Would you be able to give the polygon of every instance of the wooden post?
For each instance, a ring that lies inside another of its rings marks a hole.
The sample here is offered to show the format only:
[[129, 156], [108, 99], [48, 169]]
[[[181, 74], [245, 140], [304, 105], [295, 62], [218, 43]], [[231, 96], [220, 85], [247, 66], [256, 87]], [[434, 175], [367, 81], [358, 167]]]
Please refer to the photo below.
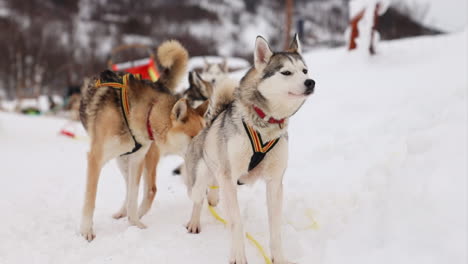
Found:
[[373, 23], [371, 31], [371, 36], [370, 40], [369, 51], [371, 55], [375, 55], [376, 54], [375, 47], [375, 43], [374, 45], [375, 39], [375, 33], [377, 29], [378, 18], [379, 14], [379, 10], [381, 6], [380, 3], [376, 3], [373, 15]]
[[293, 0], [286, 0], [285, 13], [286, 22], [285, 35], [285, 41], [284, 50], [287, 50], [291, 41], [290, 36], [291, 38], [292, 15], [293, 16], [292, 14], [294, 2]]

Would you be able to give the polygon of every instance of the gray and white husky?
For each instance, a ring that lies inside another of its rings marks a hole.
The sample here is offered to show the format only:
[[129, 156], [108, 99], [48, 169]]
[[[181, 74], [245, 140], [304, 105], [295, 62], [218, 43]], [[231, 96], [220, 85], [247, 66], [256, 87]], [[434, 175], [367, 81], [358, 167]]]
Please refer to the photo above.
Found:
[[251, 183], [260, 178], [265, 179], [270, 233], [270, 246], [272, 258], [275, 264], [283, 264], [288, 263], [283, 255], [281, 236], [282, 202], [283, 188], [282, 182], [288, 159], [288, 137], [287, 133], [289, 118], [296, 113], [314, 89], [315, 82], [309, 78], [307, 66], [301, 55], [301, 47], [296, 34], [288, 50], [281, 52], [272, 52], [266, 40], [259, 35], [256, 40], [254, 55], [254, 65], [246, 74], [232, 94], [215, 90], [206, 118], [207, 126], [189, 145], [185, 158], [186, 164], [182, 172], [191, 198], [194, 204], [191, 218], [186, 227], [190, 233], [200, 233], [200, 215], [204, 199], [208, 191], [208, 200], [211, 205], [216, 205], [218, 201], [218, 189], [209, 188], [210, 185], [219, 185], [231, 232], [231, 242], [230, 263], [247, 264], [244, 246], [244, 233], [236, 190], [238, 184]]
[[205, 57], [204, 59], [204, 65], [203, 69], [201, 73], [201, 77], [205, 80], [209, 82], [214, 85], [218, 83], [225, 78], [229, 78], [228, 73], [229, 69], [228, 68], [227, 60], [225, 57], [222, 62], [218, 63], [211, 63], [207, 61]]

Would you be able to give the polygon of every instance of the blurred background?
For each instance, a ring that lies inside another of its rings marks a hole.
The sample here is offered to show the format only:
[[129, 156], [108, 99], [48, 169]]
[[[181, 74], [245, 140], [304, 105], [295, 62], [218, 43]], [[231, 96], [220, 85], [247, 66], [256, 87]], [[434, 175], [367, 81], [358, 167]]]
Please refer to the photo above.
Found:
[[[36, 98], [40, 95], [66, 97], [80, 86], [84, 76], [96, 73], [106, 68], [113, 49], [123, 45], [136, 44], [145, 45], [152, 49], [164, 40], [172, 38], [180, 40], [187, 48], [191, 56], [218, 56], [237, 57], [250, 61], [254, 37], [260, 34], [267, 38], [274, 49], [279, 50], [285, 46], [293, 32], [299, 32], [305, 50], [346, 45], [350, 38], [344, 33], [349, 30], [352, 19], [367, 5], [373, 6], [377, 1], [354, 1], [355, 9], [349, 0], [294, 0], [282, 1], [260, 0], [234, 0], [230, 1], [210, 0], [139, 1], [123, 0], [0, 0], [0, 56], [2, 60], [0, 67], [0, 100], [10, 100], [20, 98]], [[376, 27], [382, 41], [423, 35], [431, 35], [462, 30], [466, 24], [466, 1], [450, 0], [443, 1], [431, 0], [384, 0], [385, 9], [379, 17]]]
[[[151, 80], [156, 80], [160, 69], [154, 55], [156, 47], [166, 39], [178, 39], [190, 52], [189, 70], [200, 71], [202, 78], [209, 81], [215, 76], [240, 80], [251, 65], [256, 35], [263, 35], [275, 51], [283, 50], [297, 31], [300, 37], [309, 75], [317, 83], [314, 93], [291, 119], [288, 130], [289, 152], [288, 167], [284, 179], [284, 211], [282, 225], [285, 254], [293, 264], [416, 264], [467, 264], [467, 180], [467, 121], [468, 61], [467, 0], [146, 0], [0, 0], [0, 180], [0, 264], [21, 263], [188, 263], [227, 263], [229, 252], [228, 229], [214, 219], [206, 208], [202, 212], [202, 234], [188, 235], [184, 226], [190, 214], [191, 204], [181, 177], [174, 177], [171, 171], [182, 163], [181, 157], [169, 156], [158, 164], [158, 194], [151, 210], [142, 220], [149, 228], [144, 230], [129, 226], [127, 220], [115, 220], [110, 216], [119, 208], [124, 197], [125, 184], [115, 163], [110, 161], [102, 170], [97, 198], [95, 220], [96, 239], [91, 243], [85, 242], [78, 232], [85, 186], [86, 162], [89, 140], [78, 118], [81, 85], [84, 78], [108, 69], [142, 73]], [[264, 184], [260, 181], [252, 186], [240, 186], [238, 190], [245, 230], [252, 234], [270, 256]], [[268, 263], [250, 242], [246, 242], [246, 253], [250, 264]], [[188, 78], [184, 78], [178, 90], [188, 88]], [[219, 214], [226, 217], [221, 200]]]

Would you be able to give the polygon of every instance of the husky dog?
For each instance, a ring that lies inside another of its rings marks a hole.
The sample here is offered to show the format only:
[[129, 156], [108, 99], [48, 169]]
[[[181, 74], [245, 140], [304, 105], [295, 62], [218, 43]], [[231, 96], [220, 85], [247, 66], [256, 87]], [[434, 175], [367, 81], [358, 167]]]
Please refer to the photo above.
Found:
[[185, 156], [186, 164], [182, 172], [189, 194], [194, 204], [191, 218], [186, 227], [190, 233], [198, 233], [200, 229], [200, 215], [206, 192], [211, 203], [217, 204], [218, 189], [208, 189], [211, 184], [219, 184], [231, 231], [231, 240], [230, 263], [245, 264], [244, 233], [237, 196], [237, 184], [251, 183], [260, 178], [265, 180], [267, 187], [267, 201], [270, 232], [270, 248], [274, 264], [283, 264], [288, 263], [283, 255], [281, 236], [282, 202], [283, 187], [282, 180], [287, 165], [288, 153], [288, 140], [287, 131], [289, 118], [301, 107], [309, 95], [313, 93], [315, 82], [309, 78], [306, 64], [301, 55], [301, 48], [297, 34], [288, 50], [283, 52], [272, 52], [266, 40], [260, 36], [256, 39], [253, 66], [242, 79], [233, 96], [225, 93], [215, 94], [206, 115], [207, 127], [191, 141]]
[[[192, 107], [196, 107], [205, 102], [211, 99], [215, 85], [202, 79], [200, 75], [194, 71], [189, 72], [189, 83], [190, 85], [188, 89], [181, 93], [181, 96], [187, 99], [189, 103]], [[238, 85], [238, 81], [227, 77], [220, 80], [216, 85], [216, 89], [217, 93], [232, 93], [233, 89]], [[182, 166], [178, 166], [177, 168], [173, 170], [173, 175], [180, 175]]]
[[[159, 46], [157, 54], [161, 65], [165, 68], [160, 79], [156, 83], [138, 79], [132, 75], [105, 71], [89, 80], [83, 85], [80, 109], [80, 118], [90, 137], [90, 150], [88, 154], [87, 182], [80, 231], [82, 236], [90, 242], [95, 236], [93, 229], [93, 218], [98, 181], [101, 169], [106, 162], [115, 157], [127, 184], [126, 196], [122, 207], [113, 217], [118, 218], [128, 215], [129, 223], [140, 228], [146, 228], [140, 219], [150, 208], [156, 193], [156, 167], [160, 157], [170, 153], [183, 155], [191, 139], [199, 133], [205, 124], [203, 117], [208, 104], [203, 104], [196, 109], [191, 108], [188, 104], [186, 99], [177, 99], [173, 92], [186, 69], [188, 54], [178, 41], [168, 41]], [[138, 210], [138, 190], [142, 171], [144, 171], [145, 186], [142, 204]]]
[[[206, 102], [211, 96], [213, 92], [213, 84], [202, 79], [200, 75], [195, 71], [190, 71], [188, 77], [189, 84], [189, 88], [188, 88], [182, 92], [176, 95], [180, 97], [186, 98], [189, 104], [194, 108]], [[182, 164], [173, 170], [173, 175], [180, 175]]]
[[223, 79], [227, 77], [228, 77], [228, 69], [227, 60], [225, 59], [220, 63], [209, 63], [204, 57], [204, 64], [205, 64], [201, 73], [202, 78], [207, 81], [213, 84], [215, 84], [219, 82]]
[[196, 107], [200, 105], [210, 98], [213, 92], [213, 84], [204, 80], [197, 72], [191, 71], [188, 76], [189, 86], [186, 90], [182, 92], [182, 97], [186, 98], [192, 107]]

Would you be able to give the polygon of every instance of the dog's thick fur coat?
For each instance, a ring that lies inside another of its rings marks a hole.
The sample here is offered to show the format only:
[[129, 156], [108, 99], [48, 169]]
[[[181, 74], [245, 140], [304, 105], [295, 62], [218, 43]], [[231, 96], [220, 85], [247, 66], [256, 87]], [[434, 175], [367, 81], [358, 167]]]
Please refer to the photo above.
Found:
[[[160, 79], [155, 83], [145, 80], [139, 80], [130, 76], [128, 83], [128, 99], [130, 110], [127, 116], [128, 124], [125, 120], [125, 115], [121, 106], [121, 92], [109, 86], [97, 86], [95, 81], [108, 82], [118, 82], [123, 74], [109, 71], [105, 71], [98, 75], [86, 81], [82, 89], [82, 96], [80, 108], [80, 118], [90, 137], [90, 149], [88, 155], [87, 182], [80, 231], [84, 238], [90, 241], [95, 238], [95, 234], [92, 227], [98, 181], [101, 168], [108, 161], [115, 158], [127, 184], [126, 197], [121, 209], [114, 215], [116, 219], [127, 215], [131, 225], [135, 225], [141, 228], [146, 226], [139, 220], [150, 208], [156, 193], [156, 168], [159, 158], [169, 153], [183, 155], [191, 139], [198, 134], [205, 124], [203, 117], [207, 107], [207, 103], [201, 105], [196, 109], [191, 108], [185, 99], [179, 99], [172, 93], [185, 72], [189, 53], [176, 41], [166, 41], [158, 49], [158, 58], [160, 63], [164, 68]], [[138, 188], [142, 171], [145, 175], [145, 183], [144, 194], [142, 203], [138, 210]], [[137, 151], [128, 155], [122, 155], [133, 150], [137, 141], [142, 147]], [[149, 128], [154, 136], [154, 142], [149, 138]]]
[[[188, 188], [188, 192], [194, 204], [191, 218], [187, 225], [187, 230], [191, 233], [200, 233], [200, 214], [204, 199], [208, 191], [208, 200], [211, 205], [216, 205], [218, 201], [218, 189], [210, 189], [208, 185], [219, 185], [226, 211], [231, 232], [231, 244], [230, 263], [245, 264], [244, 233], [237, 196], [237, 183], [251, 183], [260, 178], [264, 179], [267, 185], [267, 201], [270, 230], [270, 250], [275, 264], [288, 264], [283, 255], [281, 236], [282, 200], [283, 187], [282, 182], [288, 159], [288, 119], [298, 110], [313, 91], [314, 81], [308, 78], [307, 66], [301, 56], [300, 44], [296, 35], [288, 51], [273, 53], [265, 40], [261, 37], [257, 37], [254, 55], [254, 65], [243, 78], [233, 94], [227, 89], [214, 94], [206, 118], [207, 126], [190, 144], [185, 157], [185, 166], [182, 172]], [[275, 146], [255, 168], [249, 171], [250, 158], [253, 152], [248, 136], [243, 127], [243, 122], [257, 131], [265, 142], [279, 138], [278, 142]], [[262, 119], [254, 109], [254, 107], [262, 109], [266, 116]], [[270, 118], [282, 120], [281, 124], [269, 122]]]

